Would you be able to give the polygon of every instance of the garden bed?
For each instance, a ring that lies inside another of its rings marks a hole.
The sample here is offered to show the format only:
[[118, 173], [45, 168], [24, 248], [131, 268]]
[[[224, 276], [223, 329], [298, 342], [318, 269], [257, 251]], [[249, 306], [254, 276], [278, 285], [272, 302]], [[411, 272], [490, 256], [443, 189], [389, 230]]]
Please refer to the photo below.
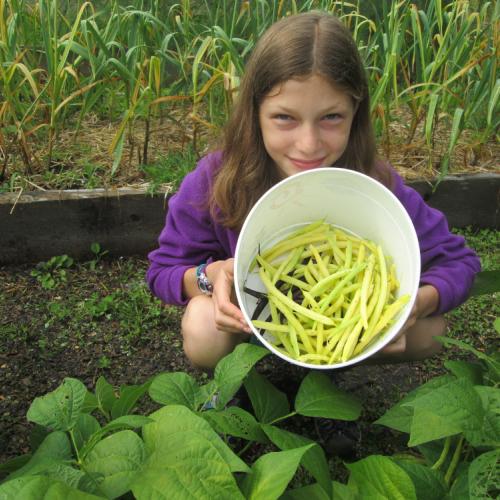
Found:
[[[34, 398], [55, 389], [65, 376], [79, 378], [89, 388], [93, 388], [99, 376], [103, 375], [115, 386], [144, 383], [149, 377], [162, 372], [186, 371], [201, 380], [207, 376], [190, 368], [182, 352], [179, 325], [181, 310], [175, 307], [163, 307], [147, 290], [143, 279], [147, 264], [144, 258], [107, 259], [96, 253], [92, 260], [76, 263], [61, 258], [36, 266], [28, 264], [0, 267], [0, 336], [2, 340], [0, 352], [0, 413], [2, 420], [0, 439], [0, 463], [16, 455], [30, 451], [30, 433], [34, 426], [26, 421], [27, 409]], [[452, 349], [435, 359], [401, 365], [356, 367], [334, 374], [333, 381], [339, 387], [360, 398], [364, 409], [355, 431], [348, 430], [356, 445], [346, 459], [353, 460], [374, 453], [391, 454], [406, 447], [403, 435], [371, 423], [409, 391], [444, 371], [444, 363], [448, 358], [457, 359], [457, 352]], [[496, 338], [492, 323], [500, 313], [499, 303], [491, 296], [482, 296], [469, 301], [449, 316], [451, 335], [469, 342], [482, 352], [491, 349]], [[271, 355], [259, 362], [258, 369], [292, 398], [305, 372]], [[498, 230], [466, 231], [472, 246], [480, 253], [485, 269], [499, 269], [500, 263]], [[320, 439], [310, 418], [295, 418], [291, 429], [315, 439]], [[335, 441], [330, 444], [323, 442], [330, 454], [337, 478], [346, 472], [340, 460], [332, 455], [342, 443]], [[156, 407], [154, 403], [145, 402], [143, 410], [150, 410]], [[336, 428], [344, 431], [341, 423]]]

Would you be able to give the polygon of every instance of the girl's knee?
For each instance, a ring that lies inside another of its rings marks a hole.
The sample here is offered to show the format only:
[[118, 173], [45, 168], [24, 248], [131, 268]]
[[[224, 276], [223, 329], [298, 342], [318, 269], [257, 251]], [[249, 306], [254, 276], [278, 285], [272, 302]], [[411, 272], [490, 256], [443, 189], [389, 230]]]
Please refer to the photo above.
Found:
[[446, 333], [447, 323], [442, 315], [424, 318], [418, 321], [407, 335], [407, 354], [412, 359], [424, 359], [440, 353], [442, 349], [443, 345], [434, 338], [437, 336], [441, 336]]

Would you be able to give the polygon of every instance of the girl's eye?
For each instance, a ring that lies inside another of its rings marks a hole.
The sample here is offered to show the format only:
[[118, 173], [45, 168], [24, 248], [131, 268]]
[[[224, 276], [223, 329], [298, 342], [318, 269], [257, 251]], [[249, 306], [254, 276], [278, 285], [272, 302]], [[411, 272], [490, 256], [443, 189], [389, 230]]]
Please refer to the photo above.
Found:
[[333, 121], [337, 120], [341, 118], [341, 115], [337, 113], [331, 113], [326, 115], [322, 118], [329, 121]]
[[290, 115], [284, 114], [275, 114], [273, 118], [280, 121], [289, 121], [293, 119]]

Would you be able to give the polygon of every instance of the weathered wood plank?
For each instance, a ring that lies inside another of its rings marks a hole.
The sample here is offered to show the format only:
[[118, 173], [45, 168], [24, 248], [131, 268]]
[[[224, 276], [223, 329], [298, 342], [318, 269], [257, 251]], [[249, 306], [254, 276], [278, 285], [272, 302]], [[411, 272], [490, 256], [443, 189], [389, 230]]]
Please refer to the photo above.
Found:
[[[51, 256], [67, 254], [79, 260], [91, 257], [90, 246], [95, 241], [112, 256], [129, 255], [145, 255], [156, 246], [157, 238], [164, 224], [168, 198], [163, 194], [151, 195], [141, 190], [124, 189], [108, 190], [88, 190], [32, 192], [20, 194], [10, 193], [0, 194], [0, 265], [48, 260]], [[409, 183], [420, 192], [430, 205], [442, 211], [447, 215], [450, 225], [454, 227], [498, 228], [500, 204], [500, 174], [478, 174], [480, 175], [448, 177], [444, 179], [434, 192], [432, 184], [424, 181]]]

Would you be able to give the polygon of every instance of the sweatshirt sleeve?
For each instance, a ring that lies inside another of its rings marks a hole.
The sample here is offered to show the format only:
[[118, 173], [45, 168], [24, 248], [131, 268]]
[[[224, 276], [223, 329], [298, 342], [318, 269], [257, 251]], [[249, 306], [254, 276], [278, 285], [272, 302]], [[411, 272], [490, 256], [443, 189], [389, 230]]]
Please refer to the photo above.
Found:
[[169, 199], [166, 223], [159, 237], [159, 248], [149, 253], [148, 257], [150, 262], [146, 275], [146, 280], [152, 292], [165, 303], [175, 305], [185, 305], [187, 301], [182, 292], [183, 276], [187, 269], [194, 267], [205, 261], [227, 258], [226, 252], [218, 238], [207, 205], [207, 197], [210, 187], [212, 171], [217, 160], [214, 154], [202, 159], [194, 170], [185, 177], [176, 193]]
[[421, 272], [420, 285], [428, 284], [433, 286], [438, 290], [440, 299], [438, 309], [434, 314], [442, 314], [451, 310], [467, 300], [476, 275], [481, 269], [480, 260], [474, 251], [466, 246], [464, 238], [450, 232], [447, 220], [443, 213], [427, 205], [419, 193], [411, 187], [404, 185], [402, 178], [394, 171], [394, 192], [405, 207], [411, 218], [415, 227], [420, 247], [421, 259]]

